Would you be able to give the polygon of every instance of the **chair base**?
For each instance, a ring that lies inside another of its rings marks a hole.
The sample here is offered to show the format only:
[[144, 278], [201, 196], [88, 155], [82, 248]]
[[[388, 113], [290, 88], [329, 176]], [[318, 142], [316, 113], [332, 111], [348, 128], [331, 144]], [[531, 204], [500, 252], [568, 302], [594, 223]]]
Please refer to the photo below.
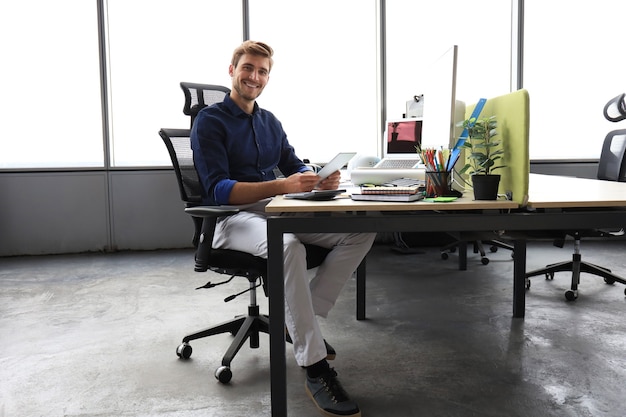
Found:
[[222, 366], [216, 370], [215, 376], [220, 382], [225, 383], [229, 382], [232, 377], [232, 373], [230, 370], [230, 365], [236, 355], [247, 340], [250, 340], [250, 348], [259, 348], [259, 333], [269, 334], [269, 316], [260, 314], [258, 305], [250, 305], [248, 308], [248, 315], [236, 317], [233, 319], [184, 337], [181, 344], [177, 350], [178, 356], [184, 359], [188, 359], [191, 354], [191, 350], [190, 341], [218, 334], [227, 333], [232, 333], [235, 337], [222, 359]]
[[610, 269], [591, 263], [582, 261], [582, 256], [578, 253], [574, 253], [572, 257], [572, 261], [568, 261], [551, 264], [539, 269], [526, 273], [526, 288], [530, 288], [530, 282], [529, 278], [533, 276], [544, 275], [547, 280], [552, 280], [556, 272], [572, 271], [571, 289], [566, 291], [565, 296], [567, 300], [571, 301], [576, 299], [578, 295], [578, 286], [580, 282], [580, 273], [583, 272], [604, 278], [605, 283], [612, 285], [616, 282], [626, 285], [626, 279], [612, 273]]
[[[496, 252], [500, 248], [501, 248], [513, 251], [513, 246], [509, 244], [496, 240], [474, 240], [468, 242], [473, 244], [473, 253], [479, 253], [481, 257], [481, 264], [486, 265], [490, 262], [486, 255], [485, 245], [490, 245], [490, 252]], [[449, 253], [455, 251], [458, 247], [459, 253], [459, 270], [467, 270], [467, 247], [468, 241], [458, 240], [445, 246], [440, 249], [442, 259], [448, 259]]]

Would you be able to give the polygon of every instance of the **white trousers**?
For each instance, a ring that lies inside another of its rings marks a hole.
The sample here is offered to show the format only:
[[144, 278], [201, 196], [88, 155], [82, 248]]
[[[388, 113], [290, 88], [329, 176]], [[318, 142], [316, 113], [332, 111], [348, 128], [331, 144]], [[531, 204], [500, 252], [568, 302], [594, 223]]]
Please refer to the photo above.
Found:
[[[376, 233], [313, 233], [315, 234], [284, 234], [284, 243], [285, 322], [293, 343], [294, 355], [299, 366], [312, 365], [326, 357], [326, 349], [316, 316], [326, 317], [336, 301], [343, 286], [352, 275], [373, 244]], [[214, 240], [214, 247], [239, 250], [267, 259], [267, 237], [265, 205], [268, 201], [264, 201], [237, 214], [220, 220], [217, 225]], [[319, 267], [310, 281], [306, 266], [306, 250], [303, 243], [312, 244], [331, 249], [324, 262]]]

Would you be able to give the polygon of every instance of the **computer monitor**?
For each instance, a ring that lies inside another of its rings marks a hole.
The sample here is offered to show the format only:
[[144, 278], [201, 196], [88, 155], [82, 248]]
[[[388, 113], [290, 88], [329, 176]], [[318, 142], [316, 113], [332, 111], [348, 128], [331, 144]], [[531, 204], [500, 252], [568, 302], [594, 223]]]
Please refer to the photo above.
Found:
[[456, 99], [457, 66], [458, 58], [458, 46], [454, 45], [431, 65], [424, 86], [424, 107], [422, 143], [423, 148], [452, 148], [463, 130], [458, 124], [464, 120], [465, 114], [465, 103]]

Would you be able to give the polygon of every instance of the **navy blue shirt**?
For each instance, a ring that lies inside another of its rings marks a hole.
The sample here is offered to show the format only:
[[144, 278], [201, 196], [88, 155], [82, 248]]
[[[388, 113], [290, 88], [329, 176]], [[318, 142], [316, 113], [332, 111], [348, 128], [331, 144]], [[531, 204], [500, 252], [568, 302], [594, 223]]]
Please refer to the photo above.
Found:
[[224, 101], [202, 109], [196, 117], [191, 133], [191, 143], [194, 161], [203, 189], [203, 203], [210, 205], [229, 204], [229, 196], [236, 181], [249, 182], [259, 182], [277, 179], [273, 169], [278, 168], [285, 176], [310, 170], [295, 154], [293, 147], [289, 143], [281, 124], [272, 113], [260, 108], [256, 102], [251, 116], [241, 110], [227, 94]]

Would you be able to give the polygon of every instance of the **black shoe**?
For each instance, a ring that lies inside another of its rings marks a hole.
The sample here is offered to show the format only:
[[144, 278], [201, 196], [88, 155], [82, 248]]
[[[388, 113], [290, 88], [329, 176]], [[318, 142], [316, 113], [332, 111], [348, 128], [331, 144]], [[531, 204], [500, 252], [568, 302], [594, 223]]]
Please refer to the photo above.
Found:
[[334, 348], [329, 344], [328, 344], [326, 340], [324, 338], [324, 342], [326, 349], [327, 353], [326, 360], [335, 360], [336, 356], [336, 352]]
[[305, 385], [305, 389], [309, 397], [313, 400], [317, 407], [324, 415], [333, 417], [340, 416], [361, 417], [361, 413], [357, 404], [350, 399], [338, 380], [336, 372], [331, 368], [328, 372], [317, 378], [306, 377]]
[[[329, 344], [327, 343], [325, 339], [324, 338], [324, 342], [326, 349], [327, 353], [326, 360], [335, 360], [336, 356], [336, 352], [334, 348]], [[288, 332], [286, 330], [286, 341], [289, 343], [293, 343], [291, 338]]]

